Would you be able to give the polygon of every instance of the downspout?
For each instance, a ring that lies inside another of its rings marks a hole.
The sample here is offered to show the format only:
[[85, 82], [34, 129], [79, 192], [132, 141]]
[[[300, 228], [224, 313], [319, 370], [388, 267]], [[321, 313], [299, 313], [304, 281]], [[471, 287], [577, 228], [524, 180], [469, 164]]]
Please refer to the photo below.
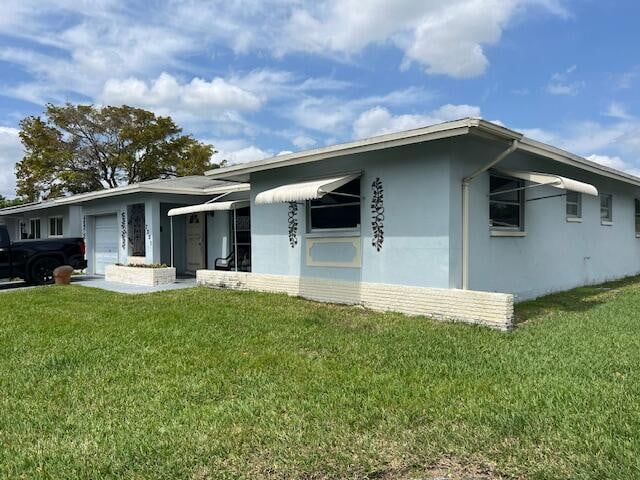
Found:
[[493, 160], [462, 180], [462, 204], [463, 202], [462, 216], [462, 289], [467, 291], [469, 280], [469, 188], [472, 181], [478, 176], [496, 165], [518, 149], [519, 145], [519, 141], [515, 138], [509, 147], [501, 153]]

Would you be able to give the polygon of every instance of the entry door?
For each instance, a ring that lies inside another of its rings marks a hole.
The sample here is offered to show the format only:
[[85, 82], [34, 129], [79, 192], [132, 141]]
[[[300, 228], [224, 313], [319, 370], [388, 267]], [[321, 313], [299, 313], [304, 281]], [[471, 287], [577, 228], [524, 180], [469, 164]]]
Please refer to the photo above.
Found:
[[205, 223], [205, 215], [198, 213], [196, 214], [191, 214], [187, 216], [187, 271], [194, 272], [199, 269], [205, 269]]
[[114, 264], [118, 262], [118, 240], [117, 215], [105, 215], [95, 217], [94, 256], [94, 273], [104, 275], [106, 266]]

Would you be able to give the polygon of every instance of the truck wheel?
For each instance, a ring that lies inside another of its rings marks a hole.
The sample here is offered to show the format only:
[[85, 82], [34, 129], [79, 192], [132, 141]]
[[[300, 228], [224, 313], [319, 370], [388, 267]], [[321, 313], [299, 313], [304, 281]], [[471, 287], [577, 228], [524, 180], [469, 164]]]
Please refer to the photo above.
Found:
[[29, 283], [40, 285], [50, 284], [53, 283], [53, 270], [62, 264], [56, 258], [41, 258], [34, 261], [29, 270]]

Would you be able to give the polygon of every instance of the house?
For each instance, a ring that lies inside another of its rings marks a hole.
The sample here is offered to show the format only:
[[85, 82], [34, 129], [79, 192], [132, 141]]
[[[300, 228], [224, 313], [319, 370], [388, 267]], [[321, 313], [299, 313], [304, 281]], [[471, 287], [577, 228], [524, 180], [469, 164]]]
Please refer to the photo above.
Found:
[[[235, 248], [232, 243], [231, 220], [236, 213], [235, 208], [248, 204], [248, 185], [213, 180], [202, 176], [193, 176], [150, 181], [1, 209], [0, 217], [9, 228], [12, 239], [29, 241], [54, 237], [82, 237], [86, 239], [88, 273], [102, 275], [108, 265], [118, 263], [173, 264], [179, 274], [188, 274], [204, 268], [213, 268], [218, 258], [228, 262], [230, 253]], [[188, 212], [180, 211], [186, 207], [205, 202], [205, 206]], [[244, 269], [248, 268], [249, 260], [245, 260]], [[250, 257], [248, 250], [243, 254]], [[171, 210], [176, 215], [168, 215]]]
[[512, 325], [513, 303], [548, 293], [640, 273], [640, 178], [597, 164], [565, 151], [525, 137], [520, 133], [474, 117], [432, 126], [208, 171], [209, 179], [250, 184], [250, 239], [251, 270], [243, 272], [204, 269], [196, 272], [199, 284], [282, 292], [322, 301], [360, 304], [373, 308], [486, 324], [505, 330]]

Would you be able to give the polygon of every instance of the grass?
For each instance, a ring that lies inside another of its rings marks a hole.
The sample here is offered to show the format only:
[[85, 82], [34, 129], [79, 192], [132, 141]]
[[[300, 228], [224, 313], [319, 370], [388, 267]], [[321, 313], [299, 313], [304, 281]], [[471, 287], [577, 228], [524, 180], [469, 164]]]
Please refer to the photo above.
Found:
[[486, 478], [571, 479], [640, 478], [640, 278], [598, 287], [583, 288], [517, 306], [520, 327], [512, 333], [309, 302], [277, 295], [202, 289], [179, 290], [140, 296], [128, 296], [77, 286], [44, 288], [0, 293], [0, 478], [390, 478], [428, 478], [435, 476]]

